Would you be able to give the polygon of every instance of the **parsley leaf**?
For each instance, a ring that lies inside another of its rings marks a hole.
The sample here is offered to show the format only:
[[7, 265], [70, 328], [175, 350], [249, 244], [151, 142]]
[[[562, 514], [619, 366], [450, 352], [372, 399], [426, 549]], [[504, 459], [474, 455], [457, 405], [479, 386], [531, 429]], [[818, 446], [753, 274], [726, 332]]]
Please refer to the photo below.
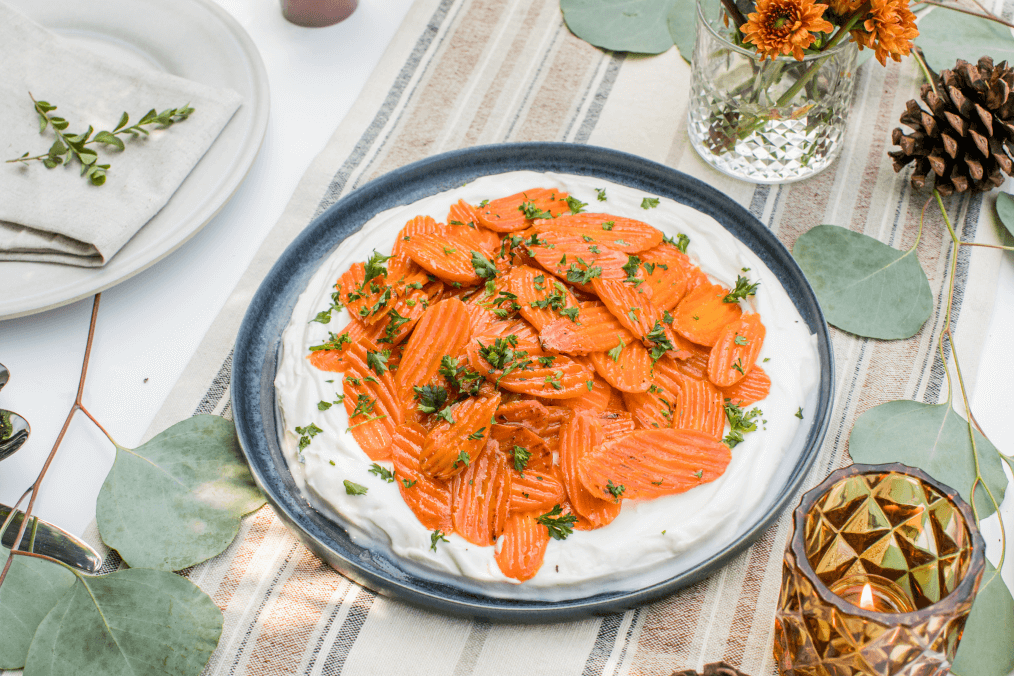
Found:
[[559, 310], [559, 315], [567, 317], [573, 322], [577, 322], [577, 318], [579, 314], [579, 308], [575, 307], [565, 308]]
[[723, 297], [723, 302], [728, 303], [735, 303], [742, 299], [755, 294], [760, 282], [750, 284], [750, 280], [738, 274], [735, 287], [730, 293]]
[[419, 401], [417, 408], [420, 412], [427, 413], [434, 413], [439, 409], [443, 407], [447, 399], [447, 390], [441, 386], [436, 386], [426, 385], [421, 387], [417, 386], [413, 387], [415, 396]]
[[664, 235], [663, 238], [663, 242], [675, 246], [680, 252], [685, 254], [688, 245], [690, 241], [689, 237], [680, 232], [675, 240], [671, 237]]
[[406, 489], [410, 488], [416, 484], [418, 480], [415, 480], [409, 481], [406, 479], [401, 479], [402, 486], [403, 485]]
[[311, 442], [312, 438], [323, 431], [323, 430], [311, 422], [310, 424], [304, 427], [295, 427], [296, 434], [301, 435], [298, 445], [299, 451], [302, 452]]
[[597, 188], [595, 189], [598, 202], [599, 201], [607, 201], [606, 193], [606, 189], [599, 189]]
[[800, 407], [794, 415], [799, 419], [803, 419], [803, 409]]
[[380, 276], [386, 276], [388, 272], [384, 264], [392, 257], [385, 256], [378, 253], [374, 250], [371, 256], [364, 266], [364, 280], [360, 287], [360, 291], [364, 290], [368, 282]]
[[748, 345], [748, 341], [743, 335], [736, 334], [734, 338], [734, 344], [742, 346]]
[[493, 279], [497, 274], [497, 269], [495, 265], [479, 251], [471, 250], [471, 263], [476, 273], [480, 278], [487, 279]]
[[573, 525], [577, 520], [576, 516], [572, 514], [562, 515], [562, 507], [557, 503], [552, 510], [537, 517], [537, 522], [546, 526], [550, 536], [557, 540], [564, 540], [573, 533]]
[[606, 354], [615, 362], [617, 362], [625, 346], [622, 336], [619, 336], [619, 344], [615, 347], [609, 350]]
[[452, 416], [450, 409], [450, 406], [446, 406], [438, 412], [436, 413], [436, 417], [445, 420], [449, 424], [453, 425], [455, 421]]
[[387, 363], [390, 356], [390, 350], [384, 350], [377, 352], [367, 351], [367, 355], [366, 362], [368, 367], [378, 375], [382, 375], [389, 370]]
[[731, 449], [744, 440], [744, 434], [757, 430], [757, 425], [755, 421], [762, 413], [760, 409], [754, 408], [746, 412], [739, 406], [734, 404], [727, 399], [724, 406], [730, 425], [730, 431], [722, 441]]
[[394, 473], [377, 463], [373, 463], [368, 471], [370, 473], [374, 474], [390, 484], [394, 481]]
[[582, 202], [572, 196], [568, 196], [566, 200], [568, 207], [572, 214], [577, 214], [582, 212], [587, 205], [587, 203]]
[[471, 434], [466, 438], [469, 440], [478, 440], [482, 438], [486, 429], [486, 426], [480, 428]]
[[453, 467], [457, 467], [461, 462], [466, 467], [470, 464], [471, 458], [469, 454], [465, 451], [460, 451], [457, 460], [454, 462]]
[[[572, 263], [566, 274], [567, 281], [576, 284], [589, 284], [593, 278], [601, 277], [602, 269], [599, 265], [590, 265], [581, 258], [578, 258], [578, 263]], [[584, 270], [578, 267], [579, 264], [584, 266]]]
[[623, 271], [627, 273], [627, 277], [624, 281], [629, 283], [633, 283], [641, 281], [637, 277], [638, 268], [642, 262], [638, 256], [634, 255], [628, 255], [628, 261], [622, 268]]
[[336, 334], [329, 332], [329, 339], [320, 345], [312, 346], [308, 349], [312, 352], [324, 350], [341, 350], [344, 344], [349, 344], [352, 342], [348, 333]]
[[613, 221], [607, 221], [602, 223], [602, 229], [607, 231], [611, 231], [616, 223]]
[[615, 502], [619, 502], [619, 500], [625, 490], [625, 485], [614, 486], [611, 479], [607, 480], [607, 485], [606, 489], [613, 497]]
[[512, 450], [513, 463], [515, 468], [518, 472], [523, 472], [531, 456], [531, 452], [528, 450], [518, 445], [515, 445]]
[[343, 481], [346, 491], [347, 495], [364, 495], [368, 492], [368, 488], [358, 484], [350, 481], [346, 479]]
[[657, 198], [650, 198], [646, 197], [642, 199], [641, 208], [646, 210], [651, 208], [658, 207], [660, 200]]
[[666, 335], [665, 330], [657, 319], [655, 324], [651, 331], [644, 338], [654, 344], [649, 353], [654, 363], [658, 361], [666, 352], [675, 351], [675, 347]]
[[[411, 319], [402, 316], [395, 308], [391, 308], [388, 313], [389, 320], [384, 332], [383, 336], [377, 339], [377, 343], [393, 343], [397, 337], [401, 327]], [[414, 304], [414, 301], [408, 301], [408, 303]]]
[[528, 220], [541, 219], [547, 219], [554, 218], [550, 212], [541, 210], [532, 201], [524, 201], [518, 208]]
[[445, 537], [445, 535], [441, 530], [437, 529], [431, 533], [431, 550], [436, 552], [437, 543], [441, 541], [445, 542], [449, 542], [448, 538]]

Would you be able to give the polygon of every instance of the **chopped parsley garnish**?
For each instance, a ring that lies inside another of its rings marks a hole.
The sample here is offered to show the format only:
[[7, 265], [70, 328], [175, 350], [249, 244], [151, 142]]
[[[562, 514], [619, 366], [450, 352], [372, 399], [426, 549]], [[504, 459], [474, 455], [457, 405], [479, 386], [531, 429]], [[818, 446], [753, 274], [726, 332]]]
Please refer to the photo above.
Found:
[[336, 395], [336, 399], [332, 402], [322, 401], [324, 400], [318, 402], [317, 407], [319, 411], [325, 411], [330, 409], [333, 405], [340, 404], [344, 403], [345, 395], [341, 393], [340, 395]]
[[730, 425], [730, 432], [722, 440], [729, 448], [733, 448], [744, 440], [744, 434], [757, 430], [757, 425], [755, 421], [762, 413], [760, 409], [754, 408], [748, 411], [744, 411], [740, 406], [734, 404], [727, 399], [724, 406]]
[[654, 263], [649, 263], [645, 262], [643, 266], [647, 274], [649, 275], [653, 274], [654, 270], [656, 266]]
[[610, 478], [607, 483], [606, 491], [612, 495], [615, 502], [619, 502], [619, 500], [625, 490], [625, 485], [614, 486]]
[[469, 440], [478, 440], [482, 438], [486, 429], [486, 426], [480, 428], [471, 434], [466, 438]]
[[460, 451], [457, 460], [454, 462], [453, 467], [457, 467], [461, 463], [466, 467], [470, 464], [471, 458], [469, 454], [465, 451]]
[[518, 445], [515, 445], [512, 450], [513, 462], [515, 469], [519, 472], [523, 472], [526, 467], [531, 455], [530, 451]]
[[565, 308], [559, 310], [559, 314], [562, 316], [568, 317], [572, 322], [576, 322], [579, 314], [579, 308], [575, 307]]
[[702, 479], [703, 477], [703, 470], [699, 470], [695, 472], [694, 471], [693, 475], [695, 478]]
[[736, 334], [734, 338], [734, 343], [737, 345], [744, 346], [748, 344], [747, 340], [743, 335]]
[[607, 221], [602, 223], [602, 229], [607, 231], [611, 231], [616, 223], [613, 221]]
[[592, 253], [597, 254], [601, 254], [601, 251], [598, 246], [593, 244], [594, 245], [589, 246], [589, 251]]
[[[475, 396], [478, 392], [482, 379], [482, 375], [471, 368], [466, 360], [448, 355], [443, 355], [439, 369], [439, 373], [444, 376], [450, 385], [458, 389], [460, 394], [468, 396]], [[466, 362], [461, 365], [461, 361]]]
[[482, 208], [483, 207], [487, 206], [489, 204], [489, 200], [488, 199], [484, 199], [479, 203], [478, 207]]
[[566, 305], [567, 300], [565, 287], [558, 282], [554, 282], [554, 286], [555, 290], [544, 298], [539, 300], [529, 302], [530, 307], [541, 309], [549, 308], [553, 310], [559, 310]]
[[723, 297], [723, 302], [728, 303], [735, 303], [742, 299], [755, 294], [760, 282], [751, 283], [748, 279], [738, 274], [735, 287], [730, 293]]
[[455, 421], [452, 416], [450, 409], [450, 406], [446, 406], [434, 415], [438, 418], [440, 418], [446, 421], [449, 425], [453, 425]]
[[738, 358], [736, 362], [731, 367], [738, 371], [743, 375], [745, 375], [744, 369], [742, 365], [741, 358]]
[[537, 358], [537, 360], [541, 366], [546, 367], [551, 367], [557, 355], [548, 355], [546, 356], [542, 356]]
[[323, 430], [311, 422], [310, 424], [304, 427], [295, 427], [296, 434], [301, 435], [298, 444], [299, 451], [302, 452], [311, 442], [312, 438], [323, 431]]
[[[602, 269], [599, 265], [590, 265], [579, 256], [577, 263], [572, 263], [566, 274], [567, 281], [576, 284], [589, 284], [593, 278], [601, 277]], [[580, 265], [584, 266], [583, 270], [577, 266]]]
[[666, 335], [665, 331], [660, 322], [656, 320], [654, 327], [644, 338], [654, 344], [649, 353], [654, 363], [658, 361], [666, 352], [674, 351], [675, 347]]
[[[411, 319], [401, 316], [394, 307], [388, 313], [389, 320], [384, 332], [383, 336], [377, 339], [377, 343], [393, 343], [397, 337], [401, 327]], [[415, 301], [405, 301], [411, 307], [415, 305]]]
[[389, 370], [387, 363], [390, 356], [390, 350], [384, 350], [377, 352], [367, 351], [366, 363], [368, 367], [378, 375], [382, 375]]
[[642, 281], [637, 278], [638, 267], [643, 263], [637, 255], [628, 255], [628, 261], [622, 268], [623, 271], [627, 273], [627, 278], [623, 281], [630, 283], [636, 283]]
[[797, 411], [795, 415], [798, 419], [803, 419], [803, 409], [800, 407]]
[[471, 263], [476, 273], [480, 278], [487, 279], [493, 279], [497, 274], [497, 269], [495, 265], [479, 251], [471, 250]]
[[320, 345], [312, 346], [308, 349], [312, 352], [324, 350], [341, 350], [343, 345], [352, 343], [351, 338], [348, 333], [336, 334], [329, 332], [329, 339]]
[[448, 538], [446, 538], [444, 533], [439, 529], [431, 532], [431, 550], [436, 552], [437, 543], [441, 541], [445, 542], [449, 542]]
[[585, 242], [591, 242], [595, 241], [593, 237], [590, 236], [585, 234], [586, 235], [582, 235], [582, 240]]
[[443, 252], [448, 256], [452, 255], [456, 253], [457, 249], [453, 247], [443, 247]]
[[593, 391], [594, 387], [594, 381], [589, 379], [586, 383], [587, 390], [590, 392]]
[[350, 420], [359, 416], [365, 416], [367, 419], [349, 428], [350, 429], [369, 422], [387, 417], [386, 415], [373, 415], [373, 410], [377, 401], [366, 394], [362, 393], [357, 396], [356, 404], [353, 412], [349, 415]]
[[544, 381], [552, 386], [555, 390], [562, 390], [562, 385], [561, 380], [563, 376], [563, 370], [557, 370], [553, 371], [551, 375], [545, 377]]
[[606, 354], [615, 362], [617, 362], [621, 355], [622, 351], [626, 346], [622, 338], [622, 335], [618, 336], [619, 340], [619, 344], [615, 347], [609, 350]]
[[568, 196], [566, 200], [568, 207], [572, 214], [577, 214], [582, 212], [587, 205], [587, 203], [582, 202], [572, 196]]
[[578, 520], [574, 514], [562, 514], [562, 507], [557, 503], [552, 510], [537, 517], [537, 522], [546, 526], [550, 536], [554, 539], [559, 540], [563, 540], [573, 533], [573, 525]]
[[447, 399], [447, 390], [441, 386], [436, 386], [426, 385], [421, 387], [417, 386], [413, 387], [414, 395], [419, 401], [417, 408], [420, 412], [427, 413], [434, 413], [443, 407]]
[[600, 189], [596, 188], [595, 190], [597, 199], [599, 201], [607, 201], [606, 193], [606, 189]]
[[394, 473], [377, 463], [373, 463], [367, 472], [374, 474], [386, 482], [391, 483], [394, 481]]
[[690, 241], [689, 237], [680, 232], [675, 240], [668, 236], [663, 236], [663, 242], [675, 246], [680, 252], [685, 254]]
[[311, 318], [310, 322], [317, 322], [327, 325], [331, 320], [331, 312], [333, 308], [328, 308], [327, 310], [323, 310], [317, 313], [316, 317], [312, 319]]
[[642, 199], [641, 208], [646, 210], [652, 208], [658, 207], [660, 200], [657, 198], [650, 198], [646, 197]]
[[518, 208], [528, 220], [541, 219], [548, 219], [553, 218], [552, 214], [548, 211], [544, 211], [540, 209], [531, 201], [524, 201]]
[[632, 324], [636, 324], [639, 322], [638, 313], [641, 309], [638, 307], [631, 307], [626, 314], [628, 318]]
[[358, 484], [350, 481], [346, 479], [343, 481], [346, 491], [347, 495], [364, 495], [368, 492], [368, 488]]
[[409, 481], [406, 479], [401, 479], [402, 486], [403, 485], [406, 489], [410, 488], [416, 484], [418, 480], [415, 480]]
[[663, 322], [668, 325], [672, 325], [674, 320], [673, 316], [667, 311], [664, 311], [662, 319]]
[[384, 264], [392, 257], [377, 253], [375, 250], [364, 266], [364, 280], [360, 287], [360, 292], [366, 288], [366, 284], [377, 277], [386, 276], [388, 272]]

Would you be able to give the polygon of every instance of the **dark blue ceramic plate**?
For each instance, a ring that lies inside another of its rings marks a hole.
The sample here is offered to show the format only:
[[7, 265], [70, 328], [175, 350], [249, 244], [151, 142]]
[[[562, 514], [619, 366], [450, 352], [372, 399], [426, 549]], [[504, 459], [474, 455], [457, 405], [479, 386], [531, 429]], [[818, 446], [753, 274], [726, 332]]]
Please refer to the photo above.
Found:
[[[832, 403], [833, 360], [827, 327], [812, 290], [788, 251], [762, 224], [737, 203], [697, 179], [636, 156], [602, 148], [555, 143], [528, 143], [468, 148], [436, 156], [385, 174], [342, 199], [307, 227], [286, 250], [260, 286], [249, 307], [237, 337], [232, 373], [232, 401], [239, 440], [257, 481], [282, 519], [303, 543], [338, 570], [363, 585], [384, 594], [432, 610], [501, 622], [545, 622], [620, 611], [663, 597], [714, 572], [754, 542], [782, 512], [804, 478], [825, 434]], [[518, 170], [548, 171], [593, 176], [677, 200], [713, 217], [759, 256], [776, 275], [816, 339], [821, 371], [820, 386], [805, 410], [814, 412], [791, 446], [760, 508], [747, 519], [731, 542], [717, 544], [705, 559], [664, 562], [646, 573], [584, 586], [581, 598], [563, 599], [551, 592], [504, 584], [482, 585], [425, 569], [394, 556], [384, 542], [363, 547], [353, 541], [340, 523], [313, 509], [299, 493], [280, 449], [274, 381], [280, 339], [297, 299], [318, 267], [343, 240], [379, 212], [416, 201], [483, 176]]]

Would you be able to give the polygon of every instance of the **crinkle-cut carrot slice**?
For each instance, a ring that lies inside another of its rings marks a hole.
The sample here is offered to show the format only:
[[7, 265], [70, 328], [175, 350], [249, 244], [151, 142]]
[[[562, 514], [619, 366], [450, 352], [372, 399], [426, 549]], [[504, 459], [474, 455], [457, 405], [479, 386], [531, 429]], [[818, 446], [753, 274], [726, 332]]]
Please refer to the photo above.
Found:
[[622, 395], [622, 391], [616, 388], [613, 388], [610, 394], [610, 399], [606, 408], [606, 412], [611, 413], [626, 413], [627, 411]]
[[509, 275], [510, 285], [510, 292], [517, 296], [516, 302], [520, 307], [520, 314], [538, 330], [562, 317], [561, 310], [578, 308], [577, 301], [572, 294], [559, 280], [539, 269], [523, 265], [512, 268]]
[[406, 251], [413, 261], [430, 273], [448, 283], [457, 283], [466, 286], [479, 284], [481, 280], [473, 265], [472, 258], [475, 245], [473, 241], [445, 228], [437, 233], [416, 236], [404, 246]]
[[721, 389], [723, 400], [727, 400], [738, 406], [747, 406], [766, 398], [769, 394], [771, 382], [770, 378], [759, 365], [754, 365], [747, 375], [731, 387]]
[[346, 306], [351, 316], [366, 324], [372, 323], [370, 319], [382, 316], [390, 304], [393, 293], [387, 283], [385, 274], [365, 282], [365, 267], [363, 262], [356, 262], [339, 279], [336, 287], [339, 291], [339, 298]]
[[388, 272], [386, 280], [393, 288], [394, 295], [401, 296], [415, 288], [428, 282], [428, 274], [406, 254], [399, 254], [391, 257], [387, 264]]
[[640, 430], [630, 434], [615, 442], [593, 449], [580, 460], [578, 471], [581, 483], [591, 494], [610, 496], [616, 491], [625, 499], [649, 499], [686, 492], [695, 487], [715, 480], [723, 474], [731, 460], [731, 449], [704, 433], [690, 430], [665, 429], [661, 430]]
[[428, 306], [428, 298], [423, 290], [411, 289], [408, 294], [398, 299], [387, 313], [377, 322], [368, 328], [369, 332], [369, 337], [382, 347], [390, 348], [401, 344], [410, 334]]
[[427, 530], [440, 530], [449, 534], [453, 529], [451, 517], [452, 501], [449, 482], [433, 478], [422, 472], [419, 459], [426, 433], [425, 429], [420, 425], [406, 422], [396, 427], [393, 433], [390, 449], [391, 457], [395, 467], [395, 476], [402, 498]]
[[679, 397], [679, 390], [670, 390], [661, 386], [656, 382], [649, 391], [638, 393], [623, 393], [624, 402], [634, 421], [639, 428], [650, 429], [660, 429], [672, 427], [675, 420]]
[[539, 333], [539, 340], [545, 350], [573, 355], [581, 355], [608, 350], [618, 345], [621, 340], [628, 345], [636, 339], [613, 315], [604, 305], [590, 305], [580, 307], [576, 324], [568, 318], [561, 318], [545, 326]]
[[637, 427], [631, 414], [626, 412], [604, 411], [597, 416], [603, 431], [604, 437], [606, 443], [613, 441], [634, 431]]
[[483, 344], [491, 343], [496, 338], [506, 338], [513, 336], [517, 338], [516, 350], [524, 350], [530, 352], [541, 350], [539, 335], [532, 325], [521, 317], [508, 320], [496, 320], [489, 323], [481, 335], [474, 335], [471, 342], [481, 337]]
[[[568, 357], [561, 355], [548, 355], [541, 351], [532, 351], [526, 356], [519, 356], [503, 368], [493, 368], [481, 354], [483, 347], [490, 347], [495, 342], [484, 340], [480, 336], [468, 344], [468, 356], [472, 367], [500, 388], [519, 393], [532, 395], [547, 399], [565, 399], [581, 395], [582, 390], [587, 391], [586, 381], [592, 380], [592, 373], [581, 364]], [[547, 366], [539, 359], [552, 360]]]
[[644, 287], [651, 290], [651, 301], [660, 310], [671, 310], [686, 293], [686, 284], [698, 269], [687, 255], [669, 243], [662, 243], [655, 247], [638, 253], [644, 273]]
[[591, 293], [590, 281], [595, 278], [624, 280], [628, 275], [622, 268], [628, 261], [627, 254], [607, 247], [588, 243], [579, 238], [549, 232], [538, 236], [538, 244], [526, 243], [529, 252], [539, 265], [561, 279]]
[[530, 470], [548, 472], [553, 466], [553, 454], [544, 440], [537, 435], [533, 430], [522, 424], [494, 424], [489, 436], [496, 441], [502, 453], [506, 455], [512, 467], [517, 471], [521, 472]]
[[415, 236], [429, 234], [433, 234], [438, 232], [441, 226], [431, 216], [416, 216], [408, 221], [399, 233], [392, 248], [392, 255], [406, 255], [406, 244], [412, 240]]
[[[555, 404], [572, 410], [587, 410], [598, 413], [605, 410], [611, 397], [612, 387], [600, 376], [595, 372], [590, 360], [586, 357], [574, 357], [574, 359], [584, 366], [591, 375], [591, 379], [585, 383], [586, 389], [576, 397], [558, 400]], [[587, 389], [590, 383], [592, 389]]]
[[538, 510], [547, 511], [557, 504], [561, 504], [566, 498], [566, 491], [561, 480], [550, 473], [531, 470], [526, 469], [523, 473], [512, 473], [511, 501], [510, 506], [510, 512], [521, 512]]
[[604, 434], [600, 423], [592, 414], [585, 412], [577, 412], [565, 421], [561, 427], [559, 449], [560, 465], [570, 504], [575, 512], [586, 520], [591, 528], [601, 527], [612, 521], [620, 512], [619, 502], [607, 501], [587, 491], [578, 476], [578, 468], [583, 458], [604, 443]]
[[700, 379], [707, 379], [708, 367], [710, 356], [710, 349], [707, 347], [693, 344], [688, 341], [687, 344], [691, 356], [684, 360], [677, 361], [674, 366], [681, 374]]
[[685, 296], [676, 307], [674, 315], [674, 327], [677, 332], [692, 342], [700, 345], [711, 346], [715, 344], [723, 328], [728, 324], [739, 319], [742, 313], [738, 303], [724, 303], [723, 298], [731, 292], [728, 288], [714, 284], [700, 285]]
[[495, 557], [501, 572], [508, 577], [524, 582], [534, 577], [542, 565], [545, 553], [550, 537], [547, 527], [537, 521], [539, 513], [518, 513], [509, 517], [504, 530], [502, 543]]
[[533, 222], [533, 229], [540, 234], [552, 232], [557, 234], [570, 236], [583, 241], [629, 253], [634, 253], [650, 249], [660, 243], [663, 238], [662, 232], [644, 222], [603, 213], [580, 213], [578, 214], [565, 214], [555, 219], [538, 219]]
[[346, 355], [347, 366], [343, 383], [344, 405], [349, 418], [349, 427], [354, 437], [366, 454], [373, 460], [383, 460], [388, 458], [392, 431], [402, 420], [401, 406], [395, 395], [394, 381], [389, 370], [377, 375], [367, 364], [367, 354], [370, 348], [363, 342], [358, 342], [350, 347]]
[[723, 438], [726, 419], [722, 393], [709, 382], [689, 377], [684, 377], [680, 391], [677, 397], [676, 409], [672, 427], [678, 429], [698, 430], [718, 439]]
[[526, 229], [530, 226], [531, 220], [526, 218], [523, 208], [530, 203], [537, 212], [548, 212], [555, 217], [568, 210], [567, 193], [559, 190], [540, 188], [534, 188], [516, 194], [490, 201], [484, 206], [477, 208], [478, 225], [496, 232], [514, 232]]
[[710, 285], [712, 283], [706, 274], [700, 268], [695, 266], [691, 271], [687, 281], [686, 294], [688, 294], [702, 286]]
[[646, 347], [665, 346], [673, 346], [666, 351], [680, 357], [690, 356], [679, 353], [671, 327], [665, 321], [665, 314], [653, 304], [647, 294], [633, 285], [617, 280], [601, 280], [597, 279], [592, 282], [593, 287], [601, 300], [622, 326], [639, 338]]
[[753, 313], [744, 316], [737, 321], [731, 322], [724, 327], [711, 350], [708, 369], [708, 375], [711, 382], [720, 388], [734, 385], [750, 372], [761, 350], [766, 331], [759, 314]]
[[598, 374], [602, 377], [613, 387], [626, 392], [646, 392], [652, 382], [652, 361], [647, 349], [637, 340], [626, 343], [618, 343], [609, 351], [590, 353], [589, 359]]
[[559, 447], [560, 433], [565, 422], [570, 419], [573, 412], [568, 409], [557, 406], [547, 406], [546, 425], [543, 431], [539, 435], [549, 449], [554, 453], [559, 454]]
[[674, 394], [681, 389], [684, 375], [681, 369], [684, 362], [672, 359], [668, 356], [664, 356], [655, 363], [653, 369], [653, 384], [663, 388]]
[[440, 232], [450, 234], [456, 239], [467, 242], [469, 248], [480, 252], [488, 259], [492, 260], [499, 251], [500, 247], [500, 240], [496, 234], [489, 230], [475, 226], [448, 225]]
[[[307, 356], [312, 365], [321, 370], [332, 372], [344, 372], [347, 367], [344, 356], [350, 346], [364, 340], [374, 346], [377, 338], [382, 334], [383, 328], [375, 326], [367, 327], [352, 317], [349, 323], [336, 337], [335, 344], [341, 343], [337, 349], [325, 350], [314, 350]], [[340, 337], [348, 335], [348, 341]]]
[[508, 403], [502, 403], [495, 413], [494, 418], [498, 424], [507, 424], [514, 423], [523, 425], [528, 427], [538, 434], [545, 429], [548, 412], [546, 406], [534, 399], [521, 399]]
[[453, 423], [443, 419], [427, 434], [420, 457], [422, 471], [433, 477], [445, 479], [460, 473], [478, 456], [485, 444], [490, 432], [492, 416], [500, 402], [500, 397], [498, 393], [491, 397], [469, 398], [450, 406], [450, 413]]
[[464, 303], [455, 299], [447, 299], [430, 306], [423, 314], [407, 342], [406, 349], [399, 368], [397, 380], [397, 391], [399, 399], [404, 400], [411, 398], [414, 386], [421, 386], [430, 382], [438, 373], [442, 357], [446, 355], [454, 356], [461, 354], [469, 338], [469, 315]]
[[465, 303], [466, 310], [469, 316], [469, 329], [470, 335], [480, 335], [485, 333], [488, 326], [497, 320], [490, 310], [473, 303]]
[[434, 305], [447, 297], [447, 292], [454, 288], [433, 277], [424, 284], [423, 289], [429, 299], [429, 304]]
[[452, 519], [454, 531], [471, 543], [481, 546], [491, 546], [504, 530], [510, 505], [512, 476], [506, 457], [499, 450], [495, 441], [489, 440], [474, 459], [451, 480], [452, 504]]

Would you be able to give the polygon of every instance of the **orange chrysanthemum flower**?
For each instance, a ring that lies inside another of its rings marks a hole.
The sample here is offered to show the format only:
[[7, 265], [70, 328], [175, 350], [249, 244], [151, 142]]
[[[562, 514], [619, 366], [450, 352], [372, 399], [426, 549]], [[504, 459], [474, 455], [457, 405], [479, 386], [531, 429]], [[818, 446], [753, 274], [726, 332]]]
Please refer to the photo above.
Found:
[[828, 4], [832, 12], [839, 16], [844, 17], [850, 15], [861, 7], [864, 1], [865, 0], [828, 0]]
[[803, 50], [811, 46], [816, 39], [815, 32], [830, 32], [835, 27], [821, 17], [829, 6], [822, 4], [815, 4], [814, 0], [758, 0], [756, 7], [757, 11], [748, 15], [748, 22], [740, 28], [746, 35], [745, 40], [754, 44], [761, 55], [762, 60], [767, 57], [773, 60], [779, 55], [792, 53], [797, 60], [802, 60], [804, 55]]
[[875, 56], [882, 65], [886, 65], [886, 59], [889, 55], [894, 60], [900, 62], [902, 56], [909, 56], [912, 46], [912, 40], [919, 35], [915, 22], [915, 14], [909, 10], [909, 0], [871, 0], [871, 9], [861, 28], [851, 32], [861, 47], [867, 47], [875, 50]]

